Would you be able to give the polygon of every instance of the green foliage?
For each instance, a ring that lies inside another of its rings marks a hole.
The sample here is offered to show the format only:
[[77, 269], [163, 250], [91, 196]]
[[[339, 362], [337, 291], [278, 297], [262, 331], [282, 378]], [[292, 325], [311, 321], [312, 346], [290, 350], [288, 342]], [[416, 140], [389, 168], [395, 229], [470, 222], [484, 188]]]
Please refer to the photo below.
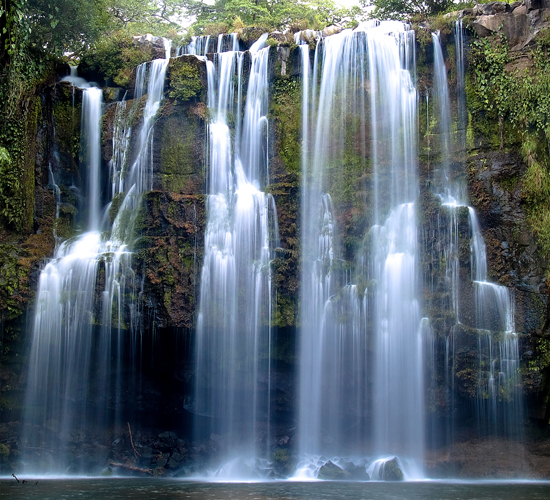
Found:
[[184, 17], [188, 11], [185, 2], [180, 0], [107, 0], [107, 11], [111, 18], [110, 20], [115, 29], [121, 29], [131, 34], [140, 34], [149, 33], [159, 36], [171, 35], [171, 37], [175, 37], [175, 31], [180, 27], [175, 21]]
[[468, 100], [475, 128], [487, 136], [493, 136], [492, 143], [499, 142], [501, 150], [507, 145], [519, 145], [522, 156], [528, 167], [522, 179], [522, 196], [525, 200], [528, 217], [542, 252], [546, 257], [550, 257], [550, 173], [547, 168], [550, 163], [550, 30], [547, 29], [538, 34], [536, 45], [531, 54], [533, 64], [531, 68], [514, 71], [507, 42], [502, 34], [474, 41], [472, 45], [471, 58], [473, 73], [470, 78], [467, 93]]
[[169, 92], [169, 96], [184, 102], [200, 95], [200, 93], [203, 89], [203, 86], [201, 82], [199, 70], [197, 66], [188, 62], [186, 62], [179, 58], [178, 58], [171, 61], [169, 74], [171, 90]]
[[83, 71], [87, 71], [96, 72], [104, 76], [115, 84], [124, 87], [129, 85], [133, 73], [138, 64], [151, 60], [152, 55], [150, 46], [140, 45], [135, 43], [131, 35], [123, 31], [118, 31], [102, 38], [90, 47], [86, 54], [83, 58], [80, 66]]
[[109, 24], [109, 19], [106, 8], [109, 2], [104, 0], [26, 0], [23, 11], [29, 35], [28, 40], [31, 47], [52, 54], [61, 55], [65, 52], [79, 52], [91, 42], [100, 36]]
[[289, 172], [299, 173], [301, 169], [300, 163], [301, 155], [300, 132], [301, 134], [301, 86], [297, 80], [287, 77], [280, 77], [275, 81], [273, 91], [273, 102], [272, 106], [273, 116], [278, 119], [280, 147], [279, 145], [279, 152]]
[[[0, 147], [0, 215], [10, 224], [16, 223], [23, 214], [23, 207], [20, 202], [22, 194], [21, 192], [23, 171], [20, 165], [11, 161], [9, 154], [5, 148]], [[21, 130], [16, 127], [12, 122], [8, 122], [9, 131], [16, 136], [20, 134]]]
[[200, 1], [187, 0], [189, 14], [196, 15], [197, 21], [192, 27], [193, 34], [214, 34], [229, 31], [229, 27], [233, 25], [235, 29], [246, 26], [262, 26], [267, 30], [281, 30], [295, 23], [300, 23], [306, 28], [320, 29], [332, 24], [341, 24], [351, 21], [358, 8], [348, 9], [338, 6], [331, 0], [218, 0], [213, 4], [207, 4]]
[[370, 7], [374, 7], [368, 17], [384, 20], [386, 19], [405, 20], [410, 19], [413, 15], [432, 16], [445, 12], [450, 6], [454, 4], [452, 0], [360, 0], [360, 4], [365, 8]]
[[501, 118], [507, 113], [510, 103], [510, 92], [511, 76], [505, 70], [505, 66], [509, 59], [509, 49], [503, 35], [499, 33], [497, 36], [473, 41], [471, 56], [474, 63], [475, 91], [475, 98], [472, 102], [472, 109], [473, 113], [483, 112], [487, 113], [487, 118], [495, 120]]
[[19, 316], [22, 312], [23, 305], [21, 302], [19, 294], [20, 290], [20, 280], [22, 272], [19, 266], [17, 254], [17, 247], [9, 244], [2, 244], [0, 247], [0, 311], [2, 311], [2, 320], [13, 319]]

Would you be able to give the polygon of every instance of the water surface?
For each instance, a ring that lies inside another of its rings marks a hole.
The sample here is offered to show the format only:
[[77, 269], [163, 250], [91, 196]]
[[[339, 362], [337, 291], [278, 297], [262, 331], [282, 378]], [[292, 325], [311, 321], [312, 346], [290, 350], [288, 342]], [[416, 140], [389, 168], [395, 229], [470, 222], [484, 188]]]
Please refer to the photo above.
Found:
[[421, 482], [395, 483], [373, 482], [311, 482], [307, 483], [287, 482], [252, 483], [209, 483], [162, 479], [111, 478], [107, 479], [44, 479], [23, 484], [12, 480], [4, 479], [0, 480], [0, 498], [55, 500], [70, 498], [87, 499], [192, 499], [201, 500], [216, 499], [277, 500], [292, 499], [315, 500], [323, 499], [370, 500], [418, 499], [459, 500], [525, 499], [534, 500], [550, 498], [550, 482], [487, 482], [467, 483]]

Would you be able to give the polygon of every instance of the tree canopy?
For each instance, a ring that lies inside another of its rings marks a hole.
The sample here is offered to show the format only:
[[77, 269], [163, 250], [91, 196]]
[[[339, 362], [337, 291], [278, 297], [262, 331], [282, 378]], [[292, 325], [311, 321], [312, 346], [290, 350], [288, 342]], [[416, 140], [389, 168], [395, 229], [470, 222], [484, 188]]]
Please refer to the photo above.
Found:
[[436, 15], [445, 11], [454, 3], [453, 0], [359, 0], [364, 10], [370, 9], [370, 17], [383, 20], [389, 19], [398, 20], [405, 20], [416, 14], [425, 15]]
[[188, 12], [196, 17], [196, 21], [192, 27], [193, 31], [198, 34], [207, 30], [208, 26], [224, 24], [231, 27], [235, 20], [247, 26], [256, 24], [271, 29], [283, 29], [294, 23], [300, 23], [307, 27], [319, 29], [331, 24], [339, 23], [351, 17], [351, 10], [338, 6], [331, 0], [217, 0], [212, 5], [199, 0], [186, 0]]

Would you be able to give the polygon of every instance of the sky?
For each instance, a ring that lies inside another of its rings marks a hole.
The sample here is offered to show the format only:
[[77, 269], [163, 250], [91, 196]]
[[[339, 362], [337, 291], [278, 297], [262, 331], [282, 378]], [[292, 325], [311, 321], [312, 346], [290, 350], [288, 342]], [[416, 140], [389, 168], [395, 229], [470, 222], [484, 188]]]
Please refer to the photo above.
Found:
[[354, 5], [359, 5], [359, 4], [358, 0], [334, 0], [335, 2], [335, 4], [338, 4], [342, 5], [346, 7], [350, 7]]

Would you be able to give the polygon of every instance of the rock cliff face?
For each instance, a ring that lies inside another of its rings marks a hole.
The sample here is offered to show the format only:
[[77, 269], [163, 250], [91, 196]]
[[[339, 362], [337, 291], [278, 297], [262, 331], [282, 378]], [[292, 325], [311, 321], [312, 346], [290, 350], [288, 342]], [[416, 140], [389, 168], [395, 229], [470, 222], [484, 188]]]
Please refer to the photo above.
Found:
[[[550, 412], [550, 342], [547, 275], [548, 263], [541, 230], [535, 236], [532, 225], [532, 208], [525, 194], [530, 161], [523, 151], [520, 139], [489, 113], [474, 112], [472, 98], [478, 84], [473, 63], [467, 66], [468, 130], [457, 130], [451, 165], [452, 177], [464, 179], [471, 205], [475, 208], [486, 247], [489, 280], [513, 290], [515, 329], [519, 333], [523, 390], [529, 422], [524, 445], [498, 444], [503, 454], [519, 453], [528, 458], [519, 465], [496, 459], [492, 440], [475, 436], [472, 410], [479, 395], [480, 366], [478, 349], [480, 334], [473, 317], [473, 292], [470, 245], [472, 238], [467, 207], [456, 210], [456, 220], [432, 190], [432, 169], [440, 153], [432, 146], [436, 132], [425, 123], [420, 125], [420, 201], [417, 215], [421, 223], [423, 314], [429, 319], [437, 352], [446, 353], [446, 340], [452, 331], [454, 351], [440, 356], [429, 374], [435, 382], [427, 384], [428, 423], [437, 429], [427, 465], [433, 476], [550, 476], [548, 445], [534, 444], [537, 438], [547, 443]], [[191, 55], [171, 59], [165, 89], [165, 98], [156, 117], [153, 154], [153, 190], [146, 194], [137, 220], [133, 267], [138, 285], [139, 332], [152, 348], [144, 350], [142, 389], [138, 402], [123, 398], [111, 406], [138, 424], [131, 444], [129, 432], [119, 430], [116, 439], [101, 438], [110, 448], [95, 449], [85, 432], [72, 444], [89, 458], [90, 469], [103, 466], [107, 458], [121, 465], [132, 459], [135, 467], [161, 474], [189, 473], [223, 448], [223, 438], [214, 435], [200, 443], [191, 443], [191, 400], [194, 375], [192, 356], [203, 255], [206, 218], [207, 110], [206, 62]], [[0, 291], [3, 326], [0, 407], [0, 441], [13, 451], [2, 463], [3, 470], [16, 470], [28, 339], [27, 332], [40, 261], [52, 255], [55, 241], [71, 237], [79, 227], [83, 182], [78, 161], [81, 92], [64, 82], [46, 86], [35, 103], [37, 120], [30, 124], [28, 155], [34, 162], [28, 173], [35, 190], [29, 189], [27, 204], [34, 207], [33, 221], [23, 234], [4, 231], [0, 248], [1, 279], [4, 289], [16, 292]], [[301, 131], [301, 102], [299, 54], [296, 45], [271, 48], [270, 144], [270, 191], [277, 207], [280, 246], [272, 263], [277, 299], [274, 321], [277, 329], [272, 350], [273, 374], [272, 406], [275, 416], [274, 446], [286, 457], [294, 442], [296, 347], [300, 262], [299, 228]], [[493, 40], [503, 32], [510, 55], [505, 71], [537, 72], [532, 53], [549, 28], [550, 6], [548, 0], [507, 3], [491, 2], [418, 27], [418, 90], [422, 99], [431, 91], [433, 58], [429, 31], [441, 28], [451, 95], [457, 86], [452, 23], [457, 16], [463, 20], [468, 40]], [[357, 208], [367, 202], [370, 176], [354, 169], [352, 160], [345, 176], [331, 179], [345, 262], [349, 260], [371, 215]], [[112, 157], [115, 102], [125, 94], [132, 98], [134, 77], [120, 74], [125, 87], [105, 87], [102, 149], [104, 173]], [[443, 248], [448, 247], [449, 227], [455, 223], [458, 237], [459, 313], [453, 309]], [[151, 41], [139, 39], [140, 54], [158, 55], [159, 48]], [[90, 63], [86, 70], [95, 80], [112, 84], [112, 80]], [[129, 101], [136, 124], [144, 103]], [[243, 49], [253, 43], [254, 33], [246, 31], [241, 42]], [[349, 158], [361, 155], [350, 136]], [[142, 452], [138, 461], [130, 457], [135, 443]], [[131, 155], [137, 139], [135, 130], [128, 147]], [[455, 366], [452, 381], [447, 380], [449, 363]], [[110, 210], [116, 215], [117, 202], [113, 199]], [[478, 463], [479, 455], [495, 458]], [[446, 430], [453, 421], [453, 438]]]

